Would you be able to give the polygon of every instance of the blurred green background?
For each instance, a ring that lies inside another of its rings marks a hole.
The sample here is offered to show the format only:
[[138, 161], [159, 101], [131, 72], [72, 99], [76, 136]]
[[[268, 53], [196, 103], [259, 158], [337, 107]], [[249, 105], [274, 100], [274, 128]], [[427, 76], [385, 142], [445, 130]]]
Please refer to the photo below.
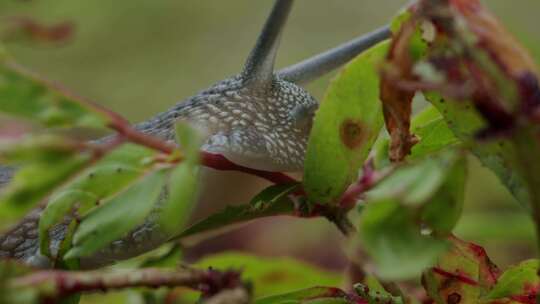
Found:
[[[7, 46], [20, 62], [51, 79], [64, 84], [76, 92], [121, 113], [135, 123], [165, 109], [215, 82], [240, 71], [242, 65], [273, 2], [269, 0], [229, 0], [225, 1], [193, 0], [136, 0], [122, 1], [100, 0], [29, 0], [25, 1], [1, 0], [0, 5], [0, 18], [11, 16], [29, 16], [48, 23], [70, 20], [76, 25], [73, 39], [59, 46], [12, 43]], [[361, 0], [297, 0], [284, 36], [278, 59], [278, 66], [282, 67], [296, 62], [384, 24], [408, 1], [392, 0], [373, 1]], [[455, 233], [484, 245], [497, 264], [504, 265], [533, 256], [533, 231], [531, 222], [522, 209], [500, 185], [495, 177], [485, 170], [476, 161], [471, 160], [471, 179], [468, 189], [465, 215]], [[238, 248], [270, 255], [295, 255], [328, 267], [339, 268], [341, 263], [331, 263], [338, 252], [327, 252], [332, 246], [339, 250], [340, 237], [324, 220], [301, 221], [286, 219], [268, 219], [253, 225], [247, 237], [239, 237]], [[489, 0], [484, 2], [495, 11], [507, 26], [531, 51], [540, 63], [539, 11], [540, 0]], [[307, 87], [320, 100], [331, 75]], [[291, 240], [282, 237], [290, 234]]]

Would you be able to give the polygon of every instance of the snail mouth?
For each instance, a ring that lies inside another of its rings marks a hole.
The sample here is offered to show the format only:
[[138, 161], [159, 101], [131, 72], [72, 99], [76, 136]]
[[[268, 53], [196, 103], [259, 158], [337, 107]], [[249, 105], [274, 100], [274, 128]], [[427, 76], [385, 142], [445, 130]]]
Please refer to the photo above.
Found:
[[233, 162], [239, 165], [253, 169], [271, 172], [300, 172], [303, 170], [303, 166], [292, 162], [285, 162], [274, 159], [276, 158], [262, 157], [252, 156], [252, 157], [244, 155], [243, 157], [236, 157], [236, 155], [223, 155], [227, 158]]
[[247, 168], [270, 172], [301, 172], [303, 169], [303, 152], [300, 156], [290, 153], [281, 153], [277, 155], [274, 153], [263, 153], [253, 150], [226, 149], [223, 147], [218, 148], [212, 147], [204, 147], [206, 152], [220, 155], [232, 162], [236, 164]]

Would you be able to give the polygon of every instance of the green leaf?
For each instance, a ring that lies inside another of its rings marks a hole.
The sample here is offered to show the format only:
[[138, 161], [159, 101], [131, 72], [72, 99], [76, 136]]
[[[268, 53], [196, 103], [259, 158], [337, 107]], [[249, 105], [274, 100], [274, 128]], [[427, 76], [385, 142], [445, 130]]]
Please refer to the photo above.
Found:
[[444, 182], [426, 205], [422, 208], [422, 221], [432, 230], [439, 235], [449, 235], [457, 224], [461, 216], [463, 208], [463, 204], [465, 197], [465, 187], [467, 176], [467, 167], [466, 158], [462, 156], [456, 159], [451, 165], [449, 164]]
[[316, 114], [307, 149], [304, 173], [304, 187], [311, 200], [322, 203], [329, 203], [340, 197], [352, 181], [356, 180], [359, 169], [364, 162], [375, 140], [378, 136], [383, 123], [382, 107], [379, 98], [379, 79], [378, 66], [388, 51], [388, 43], [384, 42], [372, 48], [359, 56], [346, 66], [330, 86], [320, 107]]
[[390, 28], [393, 34], [397, 34], [399, 31], [403, 23], [408, 20], [412, 17], [412, 13], [408, 7], [406, 7], [401, 10], [396, 16], [392, 18], [392, 21], [390, 25]]
[[176, 136], [176, 141], [181, 145], [181, 149], [185, 156], [185, 161], [192, 163], [196, 163], [199, 161], [200, 151], [200, 147], [202, 143], [202, 139], [200, 135], [197, 130], [193, 129], [189, 124], [181, 122], [177, 122], [175, 126]]
[[425, 108], [422, 109], [419, 113], [415, 114], [411, 122], [411, 126], [412, 130], [421, 128], [426, 125], [442, 118], [442, 116], [438, 110], [433, 106], [428, 104]]
[[181, 245], [177, 243], [167, 242], [154, 249], [126, 260], [120, 260], [110, 267], [113, 269], [127, 269], [154, 268], [175, 268], [181, 266], [183, 253]]
[[288, 293], [270, 296], [255, 300], [255, 304], [308, 304], [306, 303], [315, 304], [315, 303], [322, 304], [341, 304], [352, 303], [347, 300], [344, 295], [344, 292], [337, 288], [331, 287], [313, 287]]
[[105, 202], [100, 208], [95, 209], [82, 219], [82, 221], [74, 235], [73, 246], [69, 252], [65, 255], [65, 259], [88, 256], [129, 232], [133, 228], [142, 223], [145, 218], [154, 206], [162, 190], [166, 178], [167, 170], [159, 170], [149, 174], [126, 190], [114, 197], [109, 202]]
[[247, 254], [234, 252], [213, 255], [205, 258], [196, 264], [201, 267], [211, 267], [219, 269], [243, 269], [242, 276], [245, 280], [253, 282], [255, 298], [280, 293], [284, 290], [293, 290], [307, 288], [316, 285], [323, 285], [334, 286], [339, 284], [341, 280], [340, 274], [324, 270], [300, 261], [294, 260], [290, 258], [269, 258], [259, 257]]
[[492, 300], [515, 297], [516, 296], [521, 296], [526, 297], [530, 295], [535, 295], [539, 285], [540, 285], [540, 280], [538, 276], [539, 264], [538, 260], [528, 260], [506, 270], [499, 278], [496, 285], [493, 288], [482, 300]]
[[413, 211], [402, 205], [396, 200], [370, 201], [362, 213], [360, 226], [362, 242], [365, 250], [369, 253], [378, 266], [377, 270], [380, 277], [389, 280], [396, 280], [410, 278], [418, 274], [424, 269], [434, 264], [438, 255], [445, 250], [446, 246], [445, 242], [421, 234], [421, 230], [416, 223], [416, 217]]
[[497, 281], [498, 273], [498, 269], [489, 259], [483, 248], [477, 245], [460, 240], [454, 237], [448, 238], [451, 243], [449, 250], [439, 257], [435, 268], [429, 270], [424, 273], [423, 283], [428, 295], [438, 304], [447, 304], [449, 298], [460, 299], [459, 303], [469, 304], [474, 304], [479, 303], [480, 296], [490, 290]]
[[422, 224], [427, 226], [434, 235], [446, 235], [451, 232], [461, 214], [465, 181], [466, 162], [463, 154], [459, 151], [449, 150], [423, 159], [419, 159], [397, 168], [393, 173], [382, 181], [371, 191], [366, 194], [366, 205], [362, 210], [360, 228], [362, 241], [366, 250], [372, 257], [378, 266], [380, 276], [387, 279], [403, 279], [412, 277], [418, 274], [427, 267], [433, 265], [438, 254], [446, 249], [445, 242], [428, 235], [421, 234]]
[[49, 200], [47, 207], [44, 209], [39, 222], [39, 232], [40, 246], [42, 254], [50, 256], [49, 249], [49, 230], [57, 224], [59, 224], [70, 211], [75, 208], [80, 215], [84, 215], [90, 210], [119, 192], [128, 187], [151, 169], [152, 164], [148, 159], [155, 155], [155, 152], [143, 147], [131, 144], [125, 144], [114, 150], [90, 168], [86, 170], [71, 182], [66, 185], [54, 193]]
[[186, 222], [191, 214], [197, 194], [199, 177], [199, 169], [198, 165], [199, 155], [200, 139], [195, 132], [186, 124], [177, 124], [176, 128], [177, 140], [182, 147], [182, 151], [185, 155], [185, 159], [175, 168], [171, 171], [167, 184], [168, 197], [160, 208], [160, 213], [158, 220], [161, 229], [168, 235], [174, 235], [180, 232]]
[[377, 304], [381, 303], [392, 304], [404, 304], [403, 300], [399, 297], [395, 297], [390, 294], [386, 291], [382, 292], [375, 290], [371, 290], [368, 286], [361, 284], [355, 284], [354, 287], [355, 290], [360, 297], [368, 300], [368, 304]]
[[53, 257], [54, 265], [53, 267], [56, 269], [60, 269], [77, 270], [81, 267], [78, 259], [63, 259], [64, 256], [71, 248], [72, 243], [74, 234], [79, 224], [73, 219], [66, 228], [66, 233], [61, 241], [58, 246], [58, 251], [55, 257]]
[[411, 154], [408, 158], [411, 159], [422, 157], [439, 151], [447, 147], [450, 147], [456, 145], [460, 142], [448, 127], [441, 115], [435, 107], [430, 106], [413, 118], [411, 125], [412, 133], [418, 137], [419, 141], [412, 149]]
[[295, 203], [287, 196], [296, 190], [300, 185], [296, 184], [286, 184], [270, 186], [254, 197], [250, 204], [239, 206], [229, 206], [222, 211], [214, 214], [192, 225], [175, 238], [182, 238], [220, 228], [234, 224], [245, 222], [259, 218], [280, 215], [293, 214]]
[[[437, 109], [431, 105], [413, 117], [411, 124], [411, 131], [420, 141], [412, 147], [411, 154], [407, 156], [407, 159], [412, 160], [434, 154], [448, 147], [452, 147], [461, 143], [449, 128], [441, 115]], [[374, 146], [375, 154], [375, 164], [376, 168], [383, 168], [390, 165], [389, 156], [389, 137], [386, 135], [379, 138]]]
[[177, 268], [182, 261], [181, 259], [183, 254], [182, 249], [178, 244], [165, 244], [157, 249], [153, 255], [146, 257], [142, 264], [139, 268], [150, 268], [148, 267], [157, 268]]
[[16, 143], [5, 144], [0, 149], [0, 161], [15, 166], [21, 166], [7, 187], [3, 188], [0, 197], [0, 204], [4, 207], [0, 209], [0, 218], [15, 218], [25, 213], [38, 202], [43, 200], [56, 188], [87, 165], [92, 159], [90, 151], [86, 151], [76, 142], [53, 136], [45, 136], [41, 137], [28, 137]]
[[499, 139], [495, 141], [487, 141], [479, 142], [475, 137], [478, 132], [486, 127], [485, 122], [474, 109], [470, 102], [459, 102], [442, 98], [438, 93], [429, 93], [424, 95], [439, 111], [442, 115], [450, 129], [458, 139], [464, 142], [466, 147], [480, 160], [482, 164], [494, 172], [499, 179], [509, 190], [518, 201], [524, 206], [529, 206], [529, 196], [525, 182], [515, 168], [516, 151], [508, 140], [503, 139]]
[[388, 296], [392, 295], [387, 291], [386, 290], [377, 277], [372, 274], [368, 273], [367, 273], [361, 283], [362, 284], [366, 286], [372, 291]]
[[532, 123], [530, 124], [524, 124], [517, 127], [513, 130], [513, 134], [511, 141], [515, 150], [515, 160], [517, 164], [517, 170], [525, 182], [525, 184], [529, 200], [529, 207], [534, 211], [532, 211], [537, 227], [536, 231], [538, 231], [538, 220], [537, 220], [540, 207], [540, 165], [538, 162], [538, 156], [540, 153], [540, 144], [538, 136], [538, 127]]
[[4, 55], [0, 59], [0, 112], [10, 115], [38, 122], [48, 127], [79, 127], [102, 128], [106, 127], [108, 122], [108, 118], [93, 107], [85, 103], [54, 88], [22, 68]]
[[166, 183], [166, 187], [168, 195], [159, 212], [158, 223], [165, 234], [169, 235], [173, 235], [180, 232], [189, 218], [197, 196], [199, 170], [198, 166], [186, 162], [179, 165], [173, 169]]
[[463, 161], [463, 155], [455, 150], [449, 150], [411, 163], [411, 164], [399, 167], [370, 191], [366, 195], [368, 201], [389, 198], [399, 198], [400, 202], [412, 206], [423, 205], [428, 200], [434, 196], [446, 180], [450, 170], [460, 162]]
[[421, 141], [413, 147], [411, 153], [410, 158], [416, 158], [437, 152], [447, 147], [454, 146], [460, 142], [448, 128], [444, 120], [438, 119], [420, 127], [413, 128], [413, 132]]

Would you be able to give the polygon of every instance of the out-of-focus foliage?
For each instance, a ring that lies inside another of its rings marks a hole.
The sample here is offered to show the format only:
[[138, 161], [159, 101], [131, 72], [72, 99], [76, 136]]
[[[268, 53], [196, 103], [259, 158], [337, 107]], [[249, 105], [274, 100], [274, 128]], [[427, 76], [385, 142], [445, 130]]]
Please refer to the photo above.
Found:
[[461, 213], [466, 170], [464, 158], [462, 153], [450, 150], [412, 163], [399, 168], [366, 195], [367, 206], [362, 210], [361, 217], [360, 231], [365, 249], [371, 255], [378, 266], [380, 276], [389, 279], [399, 279], [413, 276], [433, 263], [436, 258], [446, 247], [443, 241], [421, 233], [422, 228], [429, 229], [436, 235], [445, 235], [453, 229]]
[[73, 209], [75, 204], [78, 204], [77, 208], [80, 215], [84, 216], [93, 208], [117, 193], [135, 183], [151, 170], [152, 165], [149, 161], [154, 154], [151, 150], [131, 144], [127, 144], [118, 148], [90, 168], [86, 170], [70, 183], [66, 185], [50, 198], [39, 222], [41, 250], [44, 255], [50, 255], [49, 250], [49, 230], [62, 222], [66, 213]]
[[18, 216], [49, 194], [51, 190], [60, 185], [75, 173], [85, 167], [92, 160], [92, 152], [75, 142], [54, 136], [31, 136], [14, 142], [5, 142], [0, 153], [0, 159], [5, 164], [16, 166], [22, 166], [17, 173], [10, 184], [2, 192], [0, 200], [3, 207], [0, 211], [0, 215], [4, 220]]
[[[415, 296], [394, 283], [423, 274], [424, 294], [436, 303], [533, 303], [538, 291], [538, 260], [529, 260], [502, 272], [491, 261], [482, 247], [453, 237], [491, 230], [482, 224], [492, 218], [499, 223], [520, 225], [526, 218], [522, 212], [506, 216], [478, 196], [475, 205], [496, 210], [492, 216], [468, 214], [459, 223], [466, 195], [476, 190], [478, 176], [467, 172], [471, 155], [492, 172], [522, 205], [540, 219], [540, 179], [538, 122], [540, 118], [540, 88], [536, 65], [486, 9], [477, 0], [419, 1], [392, 21], [393, 40], [376, 46], [352, 61], [331, 83], [315, 119], [307, 154], [303, 182], [268, 186], [245, 205], [229, 207], [188, 225], [199, 186], [199, 141], [190, 128], [179, 124], [176, 130], [179, 147], [169, 147], [168, 143], [126, 136], [127, 125], [114, 114], [84, 102], [23, 70], [2, 51], [0, 75], [0, 113], [21, 118], [52, 133], [39, 132], [2, 148], [0, 155], [1, 162], [19, 167], [13, 181], [0, 194], [0, 215], [4, 220], [17, 217], [39, 202], [48, 201], [39, 223], [40, 253], [55, 260], [55, 267], [78, 268], [76, 259], [94, 254], [140, 225], [151, 212], [157, 212], [160, 229], [183, 246], [172, 246], [157, 257], [122, 264], [132, 269], [158, 266], [172, 271], [182, 261], [190, 262], [188, 238], [264, 217], [287, 215], [302, 217], [324, 216], [332, 222], [347, 225], [347, 214], [355, 214], [358, 234], [349, 226], [347, 244], [351, 247], [348, 283], [342, 275], [290, 259], [267, 259], [241, 253], [217, 254], [198, 261], [198, 268], [215, 267], [225, 272], [209, 272], [175, 288], [156, 290], [130, 290], [128, 295], [141, 301], [219, 301], [219, 296], [231, 296], [238, 290], [244, 298], [252, 295], [255, 303], [405, 303]], [[188, 59], [186, 52], [198, 53], [198, 46], [190, 40], [175, 42], [167, 28], [178, 19], [172, 8], [185, 8], [190, 19], [197, 8], [205, 8], [203, 15], [215, 25], [214, 16], [232, 16], [233, 7], [253, 19], [256, 14], [233, 2], [226, 13], [215, 9], [216, 4], [168, 2], [95, 5], [59, 1], [47, 15], [86, 6], [95, 23], [87, 23], [82, 13], [82, 39], [57, 54], [71, 70], [81, 66], [103, 77], [83, 75], [65, 80], [83, 93], [118, 102], [118, 95], [137, 104], [160, 105], [152, 101], [177, 96], [182, 80], [170, 58]], [[0, 267], [0, 299], [6, 301], [34, 302], [56, 296], [78, 284], [62, 285], [66, 280], [46, 281], [58, 272], [37, 272], [2, 263]], [[70, 127], [101, 129], [121, 123], [120, 136], [90, 143], [58, 131]], [[7, 45], [17, 56], [64, 77], [71, 74], [42, 60], [51, 50], [38, 54], [24, 46]], [[219, 64], [229, 74], [239, 44], [224, 39], [203, 60], [214, 74], [216, 51], [226, 44], [230, 57]], [[19, 28], [11, 40], [30, 44], [55, 33], [34, 23], [37, 28]], [[108, 278], [122, 272], [114, 268], [109, 272], [81, 272], [81, 286], [97, 282], [93, 290], [119, 281], [99, 282], [100, 277]], [[195, 83], [207, 67], [185, 66], [185, 83]], [[359, 208], [348, 209], [340, 200], [353, 190], [360, 190]], [[523, 237], [531, 242], [532, 226], [505, 232], [507, 238]], [[138, 14], [151, 17], [142, 41], [135, 21]], [[51, 241], [50, 235], [60, 225], [67, 225], [66, 234], [60, 244]], [[120, 23], [129, 28], [124, 45], [121, 39], [110, 39]], [[190, 27], [177, 27], [185, 34], [209, 35], [188, 20]], [[271, 248], [295, 234], [287, 231], [272, 243], [262, 238], [259, 243]], [[321, 240], [320, 252], [333, 252], [321, 264], [336, 261], [335, 250]], [[166, 81], [147, 81], [153, 72], [158, 65]], [[149, 66], [142, 77], [131, 68], [134, 61]], [[374, 262], [366, 273], [354, 263], [368, 259]], [[120, 5], [127, 18], [109, 18]], [[144, 286], [161, 286], [166, 280], [159, 276]], [[88, 35], [105, 35], [93, 39], [107, 43], [89, 43]], [[415, 116], [415, 100], [426, 108]], [[78, 302], [78, 291], [64, 300]], [[131, 106], [129, 116], [138, 116], [138, 108]], [[235, 31], [234, 38], [242, 42], [244, 35]], [[143, 274], [125, 284], [147, 279]], [[87, 280], [86, 274], [96, 275], [97, 281]], [[34, 1], [32, 10], [39, 11], [41, 5]], [[357, 181], [358, 170], [364, 165], [361, 179]], [[113, 73], [97, 71], [110, 66]], [[388, 134], [379, 131], [384, 121]], [[168, 94], [161, 92], [161, 84], [169, 89]], [[388, 3], [376, 3], [383, 11]], [[18, 5], [1, 3], [0, 8]], [[185, 292], [185, 286], [198, 292]], [[342, 4], [325, 4], [332, 8]], [[155, 8], [166, 6], [166, 12]]]

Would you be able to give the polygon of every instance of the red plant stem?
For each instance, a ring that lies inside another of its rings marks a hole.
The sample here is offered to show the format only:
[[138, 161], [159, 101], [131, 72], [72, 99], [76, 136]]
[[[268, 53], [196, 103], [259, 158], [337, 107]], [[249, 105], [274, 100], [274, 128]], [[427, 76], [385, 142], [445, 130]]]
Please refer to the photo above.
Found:
[[373, 160], [369, 159], [364, 166], [363, 170], [363, 174], [357, 182], [350, 186], [347, 190], [342, 196], [339, 203], [340, 207], [345, 210], [349, 210], [353, 208], [358, 200], [362, 194], [371, 189], [392, 172], [392, 169], [382, 172], [376, 172], [374, 168]]
[[10, 288], [31, 288], [38, 291], [40, 298], [50, 301], [76, 293], [94, 291], [104, 291], [136, 287], [175, 287], [182, 286], [201, 291], [205, 297], [214, 295], [225, 289], [235, 289], [244, 286], [240, 278], [240, 273], [231, 271], [222, 272], [214, 270], [198, 270], [194, 269], [166, 270], [150, 268], [136, 270], [109, 272], [100, 270], [92, 271], [73, 271], [47, 270], [35, 272], [28, 275], [12, 279], [9, 283]]
[[107, 111], [106, 115], [109, 116], [110, 122], [109, 127], [117, 132], [121, 136], [132, 142], [161, 152], [167, 154], [171, 154], [175, 150], [176, 146], [151, 136], [145, 134], [134, 129], [124, 118], [113, 112]]
[[518, 295], [510, 296], [510, 299], [519, 303], [528, 304], [536, 304], [536, 295], [533, 293], [529, 294], [523, 295]]
[[371, 178], [364, 175], [355, 183], [351, 186], [347, 190], [343, 195], [340, 201], [340, 206], [344, 209], [349, 210], [353, 208], [361, 195], [368, 190], [373, 186], [373, 181], [372, 183]]

